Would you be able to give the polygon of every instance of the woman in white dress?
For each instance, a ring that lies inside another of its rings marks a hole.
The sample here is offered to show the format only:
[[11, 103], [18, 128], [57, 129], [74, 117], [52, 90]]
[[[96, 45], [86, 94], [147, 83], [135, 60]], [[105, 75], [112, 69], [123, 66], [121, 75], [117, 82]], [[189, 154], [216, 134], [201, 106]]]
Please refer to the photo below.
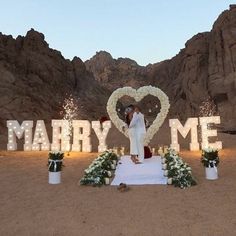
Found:
[[130, 129], [134, 128], [135, 129], [135, 133], [136, 145], [138, 152], [138, 161], [136, 161], [136, 165], [138, 163], [143, 163], [144, 159], [144, 139], [146, 132], [146, 128], [144, 116], [140, 111], [139, 107], [136, 106], [134, 111], [132, 119], [130, 123], [129, 128]]
[[141, 113], [139, 108], [132, 105], [130, 105], [127, 109], [126, 124], [127, 122], [128, 128], [128, 133], [130, 141], [130, 148], [131, 160], [136, 164], [142, 163], [144, 160], [144, 138], [146, 131], [145, 124], [144, 115]]

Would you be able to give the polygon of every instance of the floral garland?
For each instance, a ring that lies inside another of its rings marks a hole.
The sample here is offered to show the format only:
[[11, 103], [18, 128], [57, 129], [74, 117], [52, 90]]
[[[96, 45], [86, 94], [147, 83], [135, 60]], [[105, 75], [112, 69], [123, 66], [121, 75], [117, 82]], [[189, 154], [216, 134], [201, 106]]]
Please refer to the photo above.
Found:
[[192, 170], [190, 166], [185, 162], [183, 160], [176, 151], [172, 149], [168, 149], [167, 153], [162, 157], [162, 166], [164, 170], [164, 175], [169, 178], [168, 179], [168, 184], [172, 184], [176, 187], [180, 187], [182, 189], [192, 186], [197, 184], [192, 175]]
[[88, 185], [99, 186], [103, 185], [108, 184], [110, 183], [110, 179], [113, 175], [113, 173], [116, 168], [118, 157], [113, 151], [105, 151], [96, 158], [85, 171], [85, 173], [83, 177], [80, 181], [81, 186], [82, 185]]
[[163, 123], [168, 113], [169, 109], [170, 106], [168, 97], [163, 91], [158, 88], [151, 86], [145, 86], [136, 90], [130, 87], [126, 87], [120, 88], [114, 91], [110, 97], [107, 104], [107, 111], [111, 120], [117, 128], [119, 131], [123, 133], [128, 137], [128, 133], [127, 132], [123, 132], [122, 127], [125, 126], [125, 122], [119, 118], [117, 114], [116, 107], [118, 100], [122, 97], [126, 95], [134, 98], [137, 102], [141, 101], [144, 97], [148, 95], [152, 95], [156, 97], [160, 100], [161, 105], [161, 109], [153, 123], [148, 129], [145, 138], [144, 144], [147, 146], [155, 134], [159, 129]]

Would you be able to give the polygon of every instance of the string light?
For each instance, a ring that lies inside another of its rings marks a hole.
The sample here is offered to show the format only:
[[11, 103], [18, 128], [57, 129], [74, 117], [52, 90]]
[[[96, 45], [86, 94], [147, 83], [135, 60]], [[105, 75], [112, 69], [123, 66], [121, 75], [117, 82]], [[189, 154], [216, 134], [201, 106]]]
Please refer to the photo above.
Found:
[[202, 140], [201, 145], [202, 149], [208, 148], [209, 147], [214, 148], [219, 150], [222, 149], [222, 143], [221, 141], [217, 141], [214, 143], [209, 143], [209, 137], [212, 137], [217, 136], [217, 130], [215, 129], [210, 129], [209, 124], [213, 124], [212, 123], [216, 124], [220, 124], [220, 116], [213, 116], [209, 117], [201, 117], [199, 118], [200, 120], [201, 129], [202, 137], [201, 136]]
[[54, 151], [69, 151], [70, 149], [70, 136], [68, 136], [69, 122], [66, 120], [52, 120], [52, 126], [53, 130], [51, 150]]
[[190, 130], [191, 132], [191, 138], [190, 149], [191, 151], [195, 151], [199, 150], [198, 136], [197, 134], [198, 118], [188, 118], [184, 126], [182, 126], [182, 125], [178, 119], [170, 119], [169, 121], [169, 125], [171, 128], [171, 143], [170, 147], [175, 150], [178, 151], [180, 150], [180, 146], [178, 142], [178, 131], [185, 139]]
[[[36, 126], [34, 136], [32, 148], [34, 150], [46, 150], [44, 151], [50, 150], [50, 145], [46, 129], [45, 124], [43, 120], [38, 120], [36, 124]], [[27, 138], [27, 135], [26, 136]]]
[[[32, 133], [33, 121], [23, 121], [21, 127], [18, 122], [19, 121], [13, 120], [9, 120], [8, 122], [7, 120], [8, 134], [8, 139], [7, 150], [17, 150], [17, 145], [16, 138], [21, 139], [23, 136], [24, 133], [24, 139], [25, 141], [24, 146], [24, 150], [31, 150], [32, 146]], [[27, 136], [26, 134], [27, 132]]]
[[72, 124], [73, 126], [73, 138], [72, 151], [78, 151], [87, 152], [91, 152], [92, 150], [90, 134], [91, 136], [91, 123], [87, 120], [73, 120]]
[[92, 127], [94, 130], [98, 138], [99, 142], [98, 148], [98, 152], [102, 152], [108, 149], [107, 148], [106, 140], [109, 130], [111, 127], [111, 121], [106, 121], [101, 124], [99, 121], [92, 121]]

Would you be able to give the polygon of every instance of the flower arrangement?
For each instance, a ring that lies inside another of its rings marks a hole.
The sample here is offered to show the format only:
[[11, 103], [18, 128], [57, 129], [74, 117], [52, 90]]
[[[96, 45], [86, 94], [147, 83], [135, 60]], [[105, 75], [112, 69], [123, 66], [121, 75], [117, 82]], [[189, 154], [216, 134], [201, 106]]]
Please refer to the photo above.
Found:
[[48, 170], [51, 172], [58, 172], [62, 170], [64, 154], [63, 152], [49, 152], [48, 163]]
[[204, 167], [209, 168], [217, 167], [220, 161], [219, 158], [218, 154], [218, 150], [213, 148], [205, 148], [207, 149], [203, 149], [202, 152], [201, 162], [203, 163]]
[[120, 88], [114, 91], [110, 97], [107, 104], [107, 111], [111, 120], [118, 129], [119, 131], [123, 133], [128, 137], [128, 133], [127, 132], [123, 132], [122, 128], [126, 125], [124, 121], [119, 118], [116, 111], [116, 106], [119, 99], [126, 95], [134, 98], [137, 102], [141, 101], [144, 97], [148, 95], [152, 95], [156, 97], [160, 100], [161, 106], [161, 110], [159, 114], [157, 116], [153, 123], [148, 129], [145, 138], [144, 143], [147, 147], [149, 143], [155, 134], [163, 123], [168, 113], [170, 105], [168, 96], [161, 90], [158, 88], [151, 86], [145, 86], [138, 89], [139, 90], [134, 89], [131, 87], [126, 87]]
[[192, 186], [197, 184], [192, 175], [192, 170], [190, 166], [185, 162], [183, 160], [176, 151], [172, 149], [168, 149], [167, 152], [162, 159], [162, 163], [164, 171], [164, 175], [169, 178], [168, 179], [168, 184], [172, 184], [176, 187], [180, 187], [182, 189]]
[[81, 185], [88, 185], [99, 186], [107, 184], [109, 184], [110, 180], [109, 179], [113, 176], [113, 172], [116, 168], [118, 157], [113, 151], [105, 151], [96, 158], [84, 172], [86, 173], [84, 175], [80, 182]]

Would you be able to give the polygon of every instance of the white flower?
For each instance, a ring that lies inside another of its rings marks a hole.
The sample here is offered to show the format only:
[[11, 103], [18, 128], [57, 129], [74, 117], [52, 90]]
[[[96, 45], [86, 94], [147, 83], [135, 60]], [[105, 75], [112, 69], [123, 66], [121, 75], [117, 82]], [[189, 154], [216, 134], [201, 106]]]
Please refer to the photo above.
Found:
[[207, 153], [216, 152], [217, 150], [217, 149], [209, 147], [208, 148], [204, 148], [203, 151]]
[[[107, 104], [107, 111], [110, 117], [110, 118], [119, 131], [123, 133], [122, 128], [125, 124], [125, 122], [120, 119], [117, 114], [116, 109], [116, 104], [119, 99], [120, 98], [126, 95], [133, 97], [138, 101], [142, 100], [143, 98], [149, 94], [158, 97], [161, 103], [161, 113], [158, 114], [157, 117], [151, 126], [147, 131], [144, 144], [147, 145], [151, 140], [154, 135], [158, 130], [164, 121], [167, 115], [170, 106], [168, 97], [167, 97], [165, 93], [158, 88], [150, 86], [146, 86], [139, 88], [136, 92], [136, 90], [130, 87], [126, 87], [120, 88], [114, 91], [112, 95], [110, 97]], [[128, 137], [128, 133], [126, 131], [125, 135]]]

